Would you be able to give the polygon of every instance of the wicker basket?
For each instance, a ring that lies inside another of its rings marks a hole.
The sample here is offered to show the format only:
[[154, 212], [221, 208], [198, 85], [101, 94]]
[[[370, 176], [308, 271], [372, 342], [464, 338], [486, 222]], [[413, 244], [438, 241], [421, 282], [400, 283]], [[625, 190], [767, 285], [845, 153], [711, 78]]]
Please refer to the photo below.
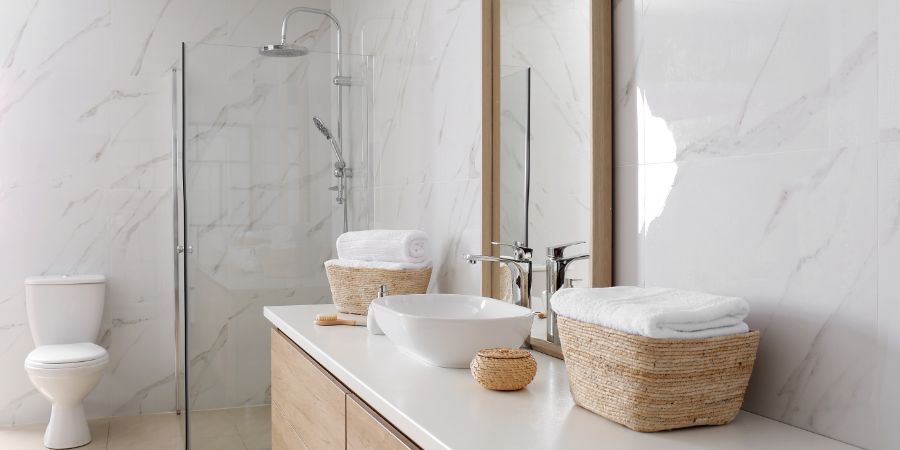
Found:
[[559, 331], [572, 394], [576, 404], [597, 414], [637, 431], [650, 432], [704, 425], [723, 425], [733, 420], [741, 406], [757, 352], [760, 332], [752, 331], [736, 335], [693, 340], [677, 339], [657, 339], [634, 335], [564, 317], [558, 316]]
[[326, 273], [331, 289], [333, 302], [339, 312], [353, 314], [366, 315], [370, 303], [377, 295], [380, 285], [386, 285], [389, 295], [422, 294], [426, 292], [433, 268], [396, 270], [346, 267], [335, 265], [326, 266]]
[[482, 386], [490, 390], [511, 391], [522, 389], [532, 381], [536, 373], [536, 361], [528, 351], [519, 349], [494, 348], [480, 350], [472, 360], [470, 367], [474, 379]]

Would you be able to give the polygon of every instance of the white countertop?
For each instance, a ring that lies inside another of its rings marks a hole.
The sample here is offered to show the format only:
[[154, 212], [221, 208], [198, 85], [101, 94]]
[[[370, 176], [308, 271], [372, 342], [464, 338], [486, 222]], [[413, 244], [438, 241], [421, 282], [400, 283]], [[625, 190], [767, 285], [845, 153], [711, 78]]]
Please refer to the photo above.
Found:
[[399, 350], [386, 336], [370, 335], [365, 328], [344, 326], [320, 327], [313, 325], [315, 314], [335, 314], [333, 305], [266, 306], [263, 313], [267, 319], [402, 432], [425, 449], [635, 449], [798, 449], [850, 449], [854, 447], [756, 415], [742, 411], [732, 424], [715, 427], [700, 427], [660, 433], [643, 433], [635, 432], [574, 405], [569, 390], [565, 367], [562, 361], [534, 352], [538, 367], [536, 378], [525, 390], [513, 392], [497, 392], [484, 389], [475, 382], [468, 370], [439, 368], [426, 365]]

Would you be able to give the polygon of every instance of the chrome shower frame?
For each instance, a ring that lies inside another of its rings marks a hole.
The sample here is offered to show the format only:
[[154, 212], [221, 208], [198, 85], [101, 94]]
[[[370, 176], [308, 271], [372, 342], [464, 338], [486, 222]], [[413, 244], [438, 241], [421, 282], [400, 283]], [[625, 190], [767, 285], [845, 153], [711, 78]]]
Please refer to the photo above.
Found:
[[[336, 44], [337, 48], [336, 57], [337, 66], [336, 75], [331, 81], [337, 88], [337, 110], [336, 133], [331, 143], [333, 147], [336, 141], [337, 146], [342, 152], [343, 144], [343, 87], [352, 85], [350, 78], [344, 76], [342, 55], [344, 51], [343, 44], [343, 32], [339, 21], [335, 15], [330, 11], [322, 9], [306, 7], [294, 7], [286, 12], [283, 18], [281, 30], [281, 46], [290, 46], [287, 40], [289, 19], [296, 13], [318, 14], [327, 17], [334, 24], [336, 31]], [[339, 190], [337, 202], [343, 207], [343, 232], [349, 231], [348, 202], [343, 192], [346, 187], [346, 178], [351, 171], [344, 164], [339, 168], [336, 164], [334, 173], [339, 179]], [[270, 47], [277, 47], [269, 45], [260, 50]], [[339, 162], [344, 160], [338, 156]]]

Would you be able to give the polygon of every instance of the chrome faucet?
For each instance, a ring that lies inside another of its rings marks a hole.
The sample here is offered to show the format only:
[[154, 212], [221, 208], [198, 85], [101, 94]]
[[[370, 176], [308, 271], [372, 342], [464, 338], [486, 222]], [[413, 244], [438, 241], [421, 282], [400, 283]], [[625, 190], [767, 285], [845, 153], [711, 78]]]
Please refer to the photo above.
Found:
[[566, 272], [570, 263], [580, 260], [587, 259], [591, 256], [587, 253], [568, 257], [563, 256], [565, 249], [571, 246], [585, 243], [585, 241], [580, 241], [552, 246], [547, 248], [546, 273], [546, 291], [547, 341], [556, 344], [560, 342], [558, 334], [557, 323], [557, 316], [551, 305], [550, 299], [555, 292], [564, 287], [571, 287], [571, 280], [566, 276]]
[[492, 262], [504, 264], [509, 269], [511, 276], [511, 303], [531, 309], [530, 286], [532, 258], [532, 249], [525, 246], [525, 244], [517, 241], [513, 244], [508, 244], [492, 242], [493, 245], [511, 247], [513, 250], [514, 257], [505, 256], [477, 255], [466, 254], [464, 259], [471, 264], [475, 264], [480, 261], [483, 262]]

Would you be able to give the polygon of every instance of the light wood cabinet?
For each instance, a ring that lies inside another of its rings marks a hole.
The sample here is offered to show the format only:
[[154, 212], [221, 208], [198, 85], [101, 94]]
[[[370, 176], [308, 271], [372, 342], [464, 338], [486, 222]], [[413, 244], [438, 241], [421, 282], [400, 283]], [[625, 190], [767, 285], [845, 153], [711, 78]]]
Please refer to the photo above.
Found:
[[289, 424], [283, 413], [279, 410], [278, 406], [273, 403], [271, 406], [271, 418], [272, 450], [309, 450], [309, 448], [293, 430]]
[[402, 450], [419, 449], [416, 445], [397, 430], [355, 395], [351, 394], [346, 396], [346, 418], [347, 450]]
[[[272, 416], [284, 422], [278, 425], [282, 434], [287, 433], [287, 427], [294, 433], [305, 446], [314, 449], [346, 449], [345, 434], [346, 395], [348, 391], [323, 368], [285, 336], [277, 330], [273, 330], [271, 339], [272, 365], [272, 407], [280, 414]], [[276, 446], [273, 432], [273, 450]]]
[[272, 387], [272, 450], [341, 449], [374, 449], [383, 450], [420, 449], [416, 445], [347, 388], [309, 355], [278, 330], [273, 328], [271, 335]]

